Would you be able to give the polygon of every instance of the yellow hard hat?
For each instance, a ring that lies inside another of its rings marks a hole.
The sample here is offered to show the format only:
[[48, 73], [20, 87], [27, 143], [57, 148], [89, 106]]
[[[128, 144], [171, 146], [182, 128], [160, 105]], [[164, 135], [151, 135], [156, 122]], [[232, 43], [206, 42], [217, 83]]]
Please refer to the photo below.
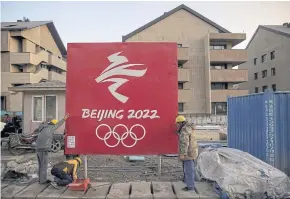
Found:
[[187, 121], [186, 120], [186, 118], [184, 116], [180, 115], [176, 117], [176, 121], [174, 122], [179, 123]]
[[51, 123], [55, 125], [56, 124], [58, 123], [58, 120], [54, 119], [50, 121], [52, 122]]
[[78, 157], [73, 158], [78, 161], [80, 165], [82, 164], [82, 160]]

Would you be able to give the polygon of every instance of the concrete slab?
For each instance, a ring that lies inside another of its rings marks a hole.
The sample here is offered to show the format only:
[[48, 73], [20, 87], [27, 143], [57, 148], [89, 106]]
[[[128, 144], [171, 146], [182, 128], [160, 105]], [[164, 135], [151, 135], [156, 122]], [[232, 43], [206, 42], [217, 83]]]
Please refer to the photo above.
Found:
[[171, 182], [152, 182], [153, 192], [154, 199], [175, 199], [177, 198], [173, 191], [172, 185]]
[[112, 183], [106, 182], [92, 182], [91, 185], [92, 186], [82, 198], [85, 199], [106, 199], [106, 197], [109, 191], [111, 184]]
[[131, 184], [132, 183], [116, 183], [112, 184], [111, 188], [108, 195], [107, 194], [107, 199], [129, 199], [129, 195]]
[[184, 183], [180, 181], [181, 182], [172, 182], [173, 188], [176, 195], [178, 199], [199, 199], [199, 194], [198, 194], [195, 192], [182, 191], [182, 188], [186, 187]]
[[69, 189], [68, 189], [58, 198], [63, 199], [69, 199], [82, 198], [85, 194], [85, 192], [83, 191], [73, 191]]
[[151, 182], [139, 181], [141, 182], [133, 182], [131, 185], [131, 192], [130, 199], [153, 199], [153, 196], [151, 192]]
[[39, 194], [38, 194], [36, 198], [39, 199], [46, 199], [59, 198], [60, 196], [61, 195], [66, 191], [67, 187], [60, 187], [60, 189], [59, 190], [54, 188], [51, 184], [50, 186], [47, 187], [44, 191]]
[[14, 195], [18, 193], [27, 187], [28, 186], [21, 186], [13, 184], [11, 185], [10, 185], [4, 188], [1, 192], [1, 199], [12, 199]]
[[10, 184], [6, 183], [2, 183], [1, 181], [1, 190], [8, 186]]
[[13, 199], [29, 199], [36, 198], [36, 196], [42, 192], [42, 191], [48, 187], [48, 184], [45, 184], [33, 183], [23, 190], [15, 195], [14, 195]]
[[215, 191], [213, 187], [210, 183], [202, 182], [196, 182], [195, 185], [197, 193], [200, 195], [200, 199], [219, 199], [220, 197]]

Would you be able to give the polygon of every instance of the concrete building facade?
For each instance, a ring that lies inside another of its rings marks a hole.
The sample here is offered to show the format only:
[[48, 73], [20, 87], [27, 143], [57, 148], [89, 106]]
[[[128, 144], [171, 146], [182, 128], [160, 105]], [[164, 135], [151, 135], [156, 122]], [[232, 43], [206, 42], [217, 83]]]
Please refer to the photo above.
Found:
[[234, 69], [232, 68], [247, 61], [247, 52], [244, 50], [232, 49], [233, 47], [246, 39], [245, 33], [232, 33], [196, 12], [185, 5], [181, 5], [176, 8], [166, 13], [154, 20], [123, 37], [123, 42], [176, 42], [178, 47], [178, 98], [179, 112], [183, 114], [226, 114], [227, 106], [226, 101], [228, 96], [238, 96], [247, 94], [248, 90], [240, 90], [234, 89], [233, 85], [239, 83], [248, 81], [247, 69]]
[[42, 80], [57, 80], [65, 82], [66, 74], [66, 49], [59, 36], [53, 22], [49, 21], [38, 22], [34, 21], [19, 21], [15, 22], [2, 22], [1, 25], [1, 110], [12, 111], [23, 111], [22, 103], [23, 99], [23, 94], [20, 92], [9, 91], [8, 88], [11, 87], [40, 82]]
[[248, 82], [242, 83], [239, 86], [239, 88], [244, 89], [248, 89], [250, 93], [256, 93], [263, 92], [267, 89], [271, 89], [275, 91], [290, 91], [290, 24], [286, 23], [283, 25], [277, 25], [259, 26], [253, 36], [246, 48], [248, 53], [248, 61], [240, 66], [240, 68], [249, 70], [248, 77]]

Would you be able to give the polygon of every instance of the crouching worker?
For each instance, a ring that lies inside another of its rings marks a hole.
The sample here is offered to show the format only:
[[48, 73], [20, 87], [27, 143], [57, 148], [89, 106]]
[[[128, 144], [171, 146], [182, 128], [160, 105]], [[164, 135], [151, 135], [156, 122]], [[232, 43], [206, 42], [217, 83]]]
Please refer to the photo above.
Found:
[[82, 163], [82, 160], [78, 157], [74, 157], [74, 159], [71, 159], [66, 161], [60, 162], [53, 166], [52, 171], [51, 169], [51, 174], [57, 178], [56, 182], [52, 182], [51, 184], [56, 188], [58, 188], [58, 186], [65, 186], [71, 183], [75, 180], [77, 179], [77, 172], [79, 167]]
[[194, 161], [196, 160], [197, 156], [197, 149], [198, 151], [197, 145], [196, 138], [195, 138], [192, 125], [187, 122], [184, 116], [179, 116], [176, 118], [177, 132], [177, 133], [179, 137], [179, 158], [182, 162], [183, 163], [184, 175], [184, 181], [186, 185], [187, 186], [181, 190], [188, 191], [194, 191]]

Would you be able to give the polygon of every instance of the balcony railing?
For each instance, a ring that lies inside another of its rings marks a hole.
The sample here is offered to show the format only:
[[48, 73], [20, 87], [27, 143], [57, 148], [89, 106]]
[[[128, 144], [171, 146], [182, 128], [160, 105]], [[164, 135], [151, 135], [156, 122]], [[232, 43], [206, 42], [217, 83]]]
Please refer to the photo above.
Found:
[[242, 50], [236, 49], [227, 50], [223, 49], [225, 50], [210, 50], [210, 62], [213, 63], [232, 63], [233, 65], [234, 66], [240, 64], [241, 64], [247, 61], [247, 52], [246, 50]]
[[240, 43], [245, 40], [246, 40], [246, 34], [244, 33], [210, 33], [209, 36], [210, 42], [217, 42], [226, 44], [228, 42], [232, 43], [233, 45], [234, 46]]
[[181, 89], [183, 90], [178, 90], [178, 102], [181, 103], [185, 103], [190, 101], [192, 93], [191, 90]]
[[224, 89], [226, 90], [211, 90], [211, 102], [225, 102], [227, 101], [227, 97], [230, 96], [241, 96], [246, 95], [248, 94], [248, 90], [229, 89]]
[[179, 68], [178, 71], [178, 81], [182, 82], [186, 82], [190, 81], [189, 69]]
[[232, 82], [239, 83], [248, 81], [248, 70], [246, 69], [219, 69], [221, 70], [215, 69], [211, 69], [211, 82]]
[[183, 63], [189, 60], [188, 47], [178, 47], [178, 60], [179, 62], [183, 62]]
[[49, 57], [48, 64], [51, 65], [52, 65], [65, 71], [66, 71], [66, 62], [61, 59], [60, 60], [57, 56], [51, 55], [49, 55]]

